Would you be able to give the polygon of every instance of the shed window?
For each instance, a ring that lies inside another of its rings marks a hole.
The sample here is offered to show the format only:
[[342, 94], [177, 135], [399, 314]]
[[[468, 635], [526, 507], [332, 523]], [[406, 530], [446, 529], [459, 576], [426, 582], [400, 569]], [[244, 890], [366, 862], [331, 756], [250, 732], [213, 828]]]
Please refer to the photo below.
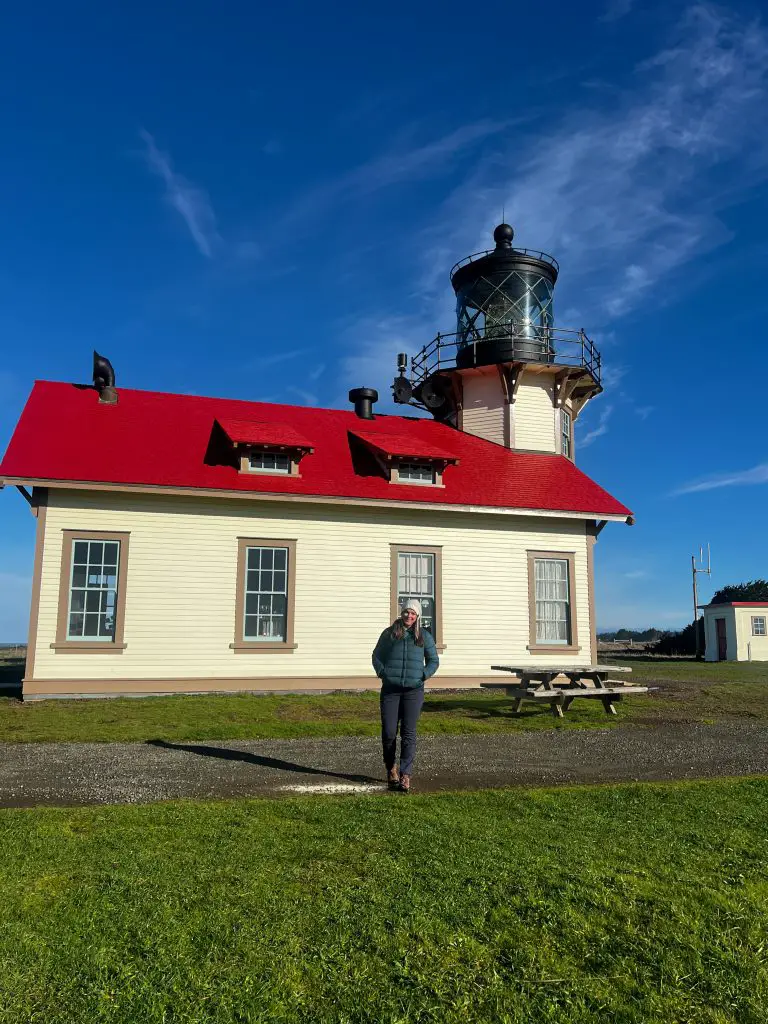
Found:
[[434, 467], [430, 462], [408, 461], [399, 461], [398, 468], [398, 478], [399, 482], [425, 485], [430, 485], [435, 483], [435, 472]]
[[767, 636], [766, 625], [766, 616], [752, 616], [751, 620], [752, 624], [752, 636]]
[[248, 547], [246, 557], [243, 632], [243, 640], [248, 641], [270, 641], [286, 642], [287, 632], [288, 574], [288, 547]]
[[72, 558], [66, 640], [86, 640], [98, 642], [114, 642], [115, 636], [120, 540], [111, 541], [75, 539], [72, 545]]
[[254, 451], [249, 454], [248, 468], [253, 472], [275, 473], [290, 474], [292, 466], [291, 458], [288, 454], [279, 452], [264, 451]]
[[566, 645], [570, 643], [571, 633], [571, 610], [569, 568], [569, 563], [567, 559], [536, 558], [534, 564], [535, 607], [536, 627], [536, 643], [544, 645]]

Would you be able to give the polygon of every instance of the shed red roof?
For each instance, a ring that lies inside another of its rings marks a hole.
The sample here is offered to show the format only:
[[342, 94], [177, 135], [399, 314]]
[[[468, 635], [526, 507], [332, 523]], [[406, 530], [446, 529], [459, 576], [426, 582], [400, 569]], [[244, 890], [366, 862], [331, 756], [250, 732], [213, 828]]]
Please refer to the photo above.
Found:
[[299, 448], [309, 449], [313, 446], [289, 424], [276, 422], [272, 423], [253, 420], [240, 420], [227, 417], [218, 417], [218, 422], [231, 442], [277, 447]]
[[456, 455], [449, 452], [444, 448], [438, 447], [426, 440], [409, 434], [379, 431], [373, 432], [362, 430], [354, 430], [350, 432], [378, 451], [390, 457], [419, 458], [446, 461], [456, 461]]
[[[137, 486], [334, 497], [450, 505], [463, 505], [586, 513], [591, 516], [628, 516], [630, 511], [562, 456], [516, 452], [425, 418], [382, 415], [364, 425], [352, 410], [331, 410], [162, 393], [120, 388], [118, 405], [101, 404], [93, 387], [53, 382], [36, 382], [0, 466], [0, 478], [16, 481], [107, 483]], [[243, 473], [211, 456], [211, 439], [215, 420], [256, 421], [261, 424], [288, 425], [315, 449], [302, 458], [300, 476]], [[392, 484], [374, 467], [361, 464], [359, 446], [349, 435], [362, 432], [371, 437], [408, 437], [420, 450], [439, 450], [456, 458], [460, 464], [446, 467], [442, 487], [433, 491], [419, 485]]]

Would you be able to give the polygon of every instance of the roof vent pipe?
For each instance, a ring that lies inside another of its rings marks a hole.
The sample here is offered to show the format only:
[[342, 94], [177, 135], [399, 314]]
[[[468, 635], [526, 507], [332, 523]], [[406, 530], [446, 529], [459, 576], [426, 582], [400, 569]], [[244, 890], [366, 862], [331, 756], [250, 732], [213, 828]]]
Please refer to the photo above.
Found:
[[370, 420], [374, 419], [372, 407], [374, 402], [378, 401], [378, 392], [374, 389], [362, 387], [350, 390], [348, 395], [349, 401], [354, 404], [356, 416], [361, 419]]
[[93, 384], [99, 394], [99, 402], [106, 404], [117, 404], [118, 398], [115, 386], [115, 375], [114, 370], [109, 360], [94, 350], [93, 355]]

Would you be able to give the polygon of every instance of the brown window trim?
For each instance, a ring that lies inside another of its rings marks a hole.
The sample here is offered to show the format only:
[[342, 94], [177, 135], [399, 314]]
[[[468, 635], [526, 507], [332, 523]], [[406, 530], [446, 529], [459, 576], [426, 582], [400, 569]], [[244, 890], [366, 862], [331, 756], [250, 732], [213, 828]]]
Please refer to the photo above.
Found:
[[[575, 594], [575, 553], [571, 551], [529, 551], [527, 552], [528, 570], [529, 628], [529, 643], [526, 648], [533, 653], [547, 654], [578, 653], [581, 649], [578, 642], [578, 629]], [[538, 644], [536, 638], [535, 562], [538, 559], [559, 559], [568, 561], [569, 584], [570, 644]]]
[[[559, 414], [558, 419], [558, 438], [560, 454], [569, 459], [570, 461], [575, 462], [574, 429], [574, 417], [572, 408], [563, 406], [558, 409]], [[570, 446], [570, 454], [567, 456], [563, 450], [562, 441], [563, 437], [562, 420], [562, 415], [564, 411], [570, 418], [569, 440]]]
[[[301, 450], [262, 445], [238, 446], [240, 453], [239, 472], [247, 474], [261, 476], [300, 477], [299, 464], [301, 458], [308, 452]], [[287, 474], [277, 470], [255, 470], [250, 467], [250, 457], [252, 453], [271, 453], [288, 455], [290, 462], [290, 469]]]
[[[128, 555], [130, 532], [76, 530], [66, 529], [62, 531], [63, 540], [59, 587], [56, 638], [50, 647], [58, 653], [122, 654], [126, 647], [124, 640], [124, 629], [127, 577]], [[115, 615], [115, 636], [113, 641], [91, 641], [83, 639], [73, 640], [67, 639], [68, 627], [68, 616], [71, 580], [72, 545], [75, 540], [95, 540], [120, 541], [118, 572], [117, 601]]]
[[[445, 464], [441, 462], [436, 462], [433, 460], [413, 458], [409, 459], [393, 459], [390, 464], [390, 482], [394, 484], [427, 488], [444, 488], [443, 475]], [[427, 465], [431, 468], [433, 476], [432, 483], [419, 482], [415, 482], [411, 480], [400, 480], [400, 469], [401, 463], [415, 463]]]
[[398, 553], [419, 553], [430, 554], [434, 556], [435, 590], [435, 605], [437, 616], [437, 634], [434, 638], [437, 650], [441, 652], [447, 648], [444, 639], [442, 589], [442, 546], [418, 545], [404, 545], [391, 543], [390, 547], [391, 551], [391, 589], [390, 618], [393, 623], [398, 618]]
[[[295, 596], [296, 540], [241, 537], [238, 542], [235, 613], [235, 641], [228, 646], [235, 653], [290, 653], [298, 647], [294, 640]], [[243, 634], [245, 591], [246, 548], [255, 547], [282, 547], [288, 549], [286, 636], [285, 642], [269, 641], [265, 642], [246, 640]]]

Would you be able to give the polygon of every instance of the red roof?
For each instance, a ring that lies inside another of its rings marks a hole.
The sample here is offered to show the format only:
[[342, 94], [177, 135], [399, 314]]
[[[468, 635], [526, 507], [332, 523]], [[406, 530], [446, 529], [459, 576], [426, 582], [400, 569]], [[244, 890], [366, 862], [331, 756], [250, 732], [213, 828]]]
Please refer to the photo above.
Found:
[[218, 417], [219, 424], [232, 442], [277, 447], [311, 449], [312, 445], [289, 424], [263, 422], [252, 420], [239, 420], [226, 417]]
[[[591, 516], [627, 516], [630, 511], [562, 456], [517, 452], [426, 418], [382, 415], [364, 423], [352, 411], [289, 406], [135, 390], [120, 388], [118, 405], [100, 404], [96, 391], [89, 386], [36, 381], [0, 467], [0, 477], [18, 481], [109, 483], [124, 485], [331, 497], [452, 505], [463, 505], [586, 513]], [[299, 476], [242, 473], [210, 450], [215, 420], [290, 426], [315, 449], [301, 460]], [[408, 437], [421, 452], [428, 449], [449, 453], [460, 462], [445, 469], [442, 487], [432, 492], [422, 485], [390, 484], [365, 448], [349, 435], [362, 432], [369, 438]]]
[[397, 457], [431, 459], [445, 461], [456, 461], [457, 457], [443, 448], [438, 447], [421, 438], [415, 437], [411, 434], [397, 434], [390, 432], [378, 431], [374, 433], [363, 430], [354, 430], [350, 432], [373, 448], [387, 456]]
[[712, 603], [700, 607], [714, 608], [723, 607], [753, 607], [768, 608], [768, 601], [762, 601], [746, 602], [739, 601], [735, 602], [722, 602]]

